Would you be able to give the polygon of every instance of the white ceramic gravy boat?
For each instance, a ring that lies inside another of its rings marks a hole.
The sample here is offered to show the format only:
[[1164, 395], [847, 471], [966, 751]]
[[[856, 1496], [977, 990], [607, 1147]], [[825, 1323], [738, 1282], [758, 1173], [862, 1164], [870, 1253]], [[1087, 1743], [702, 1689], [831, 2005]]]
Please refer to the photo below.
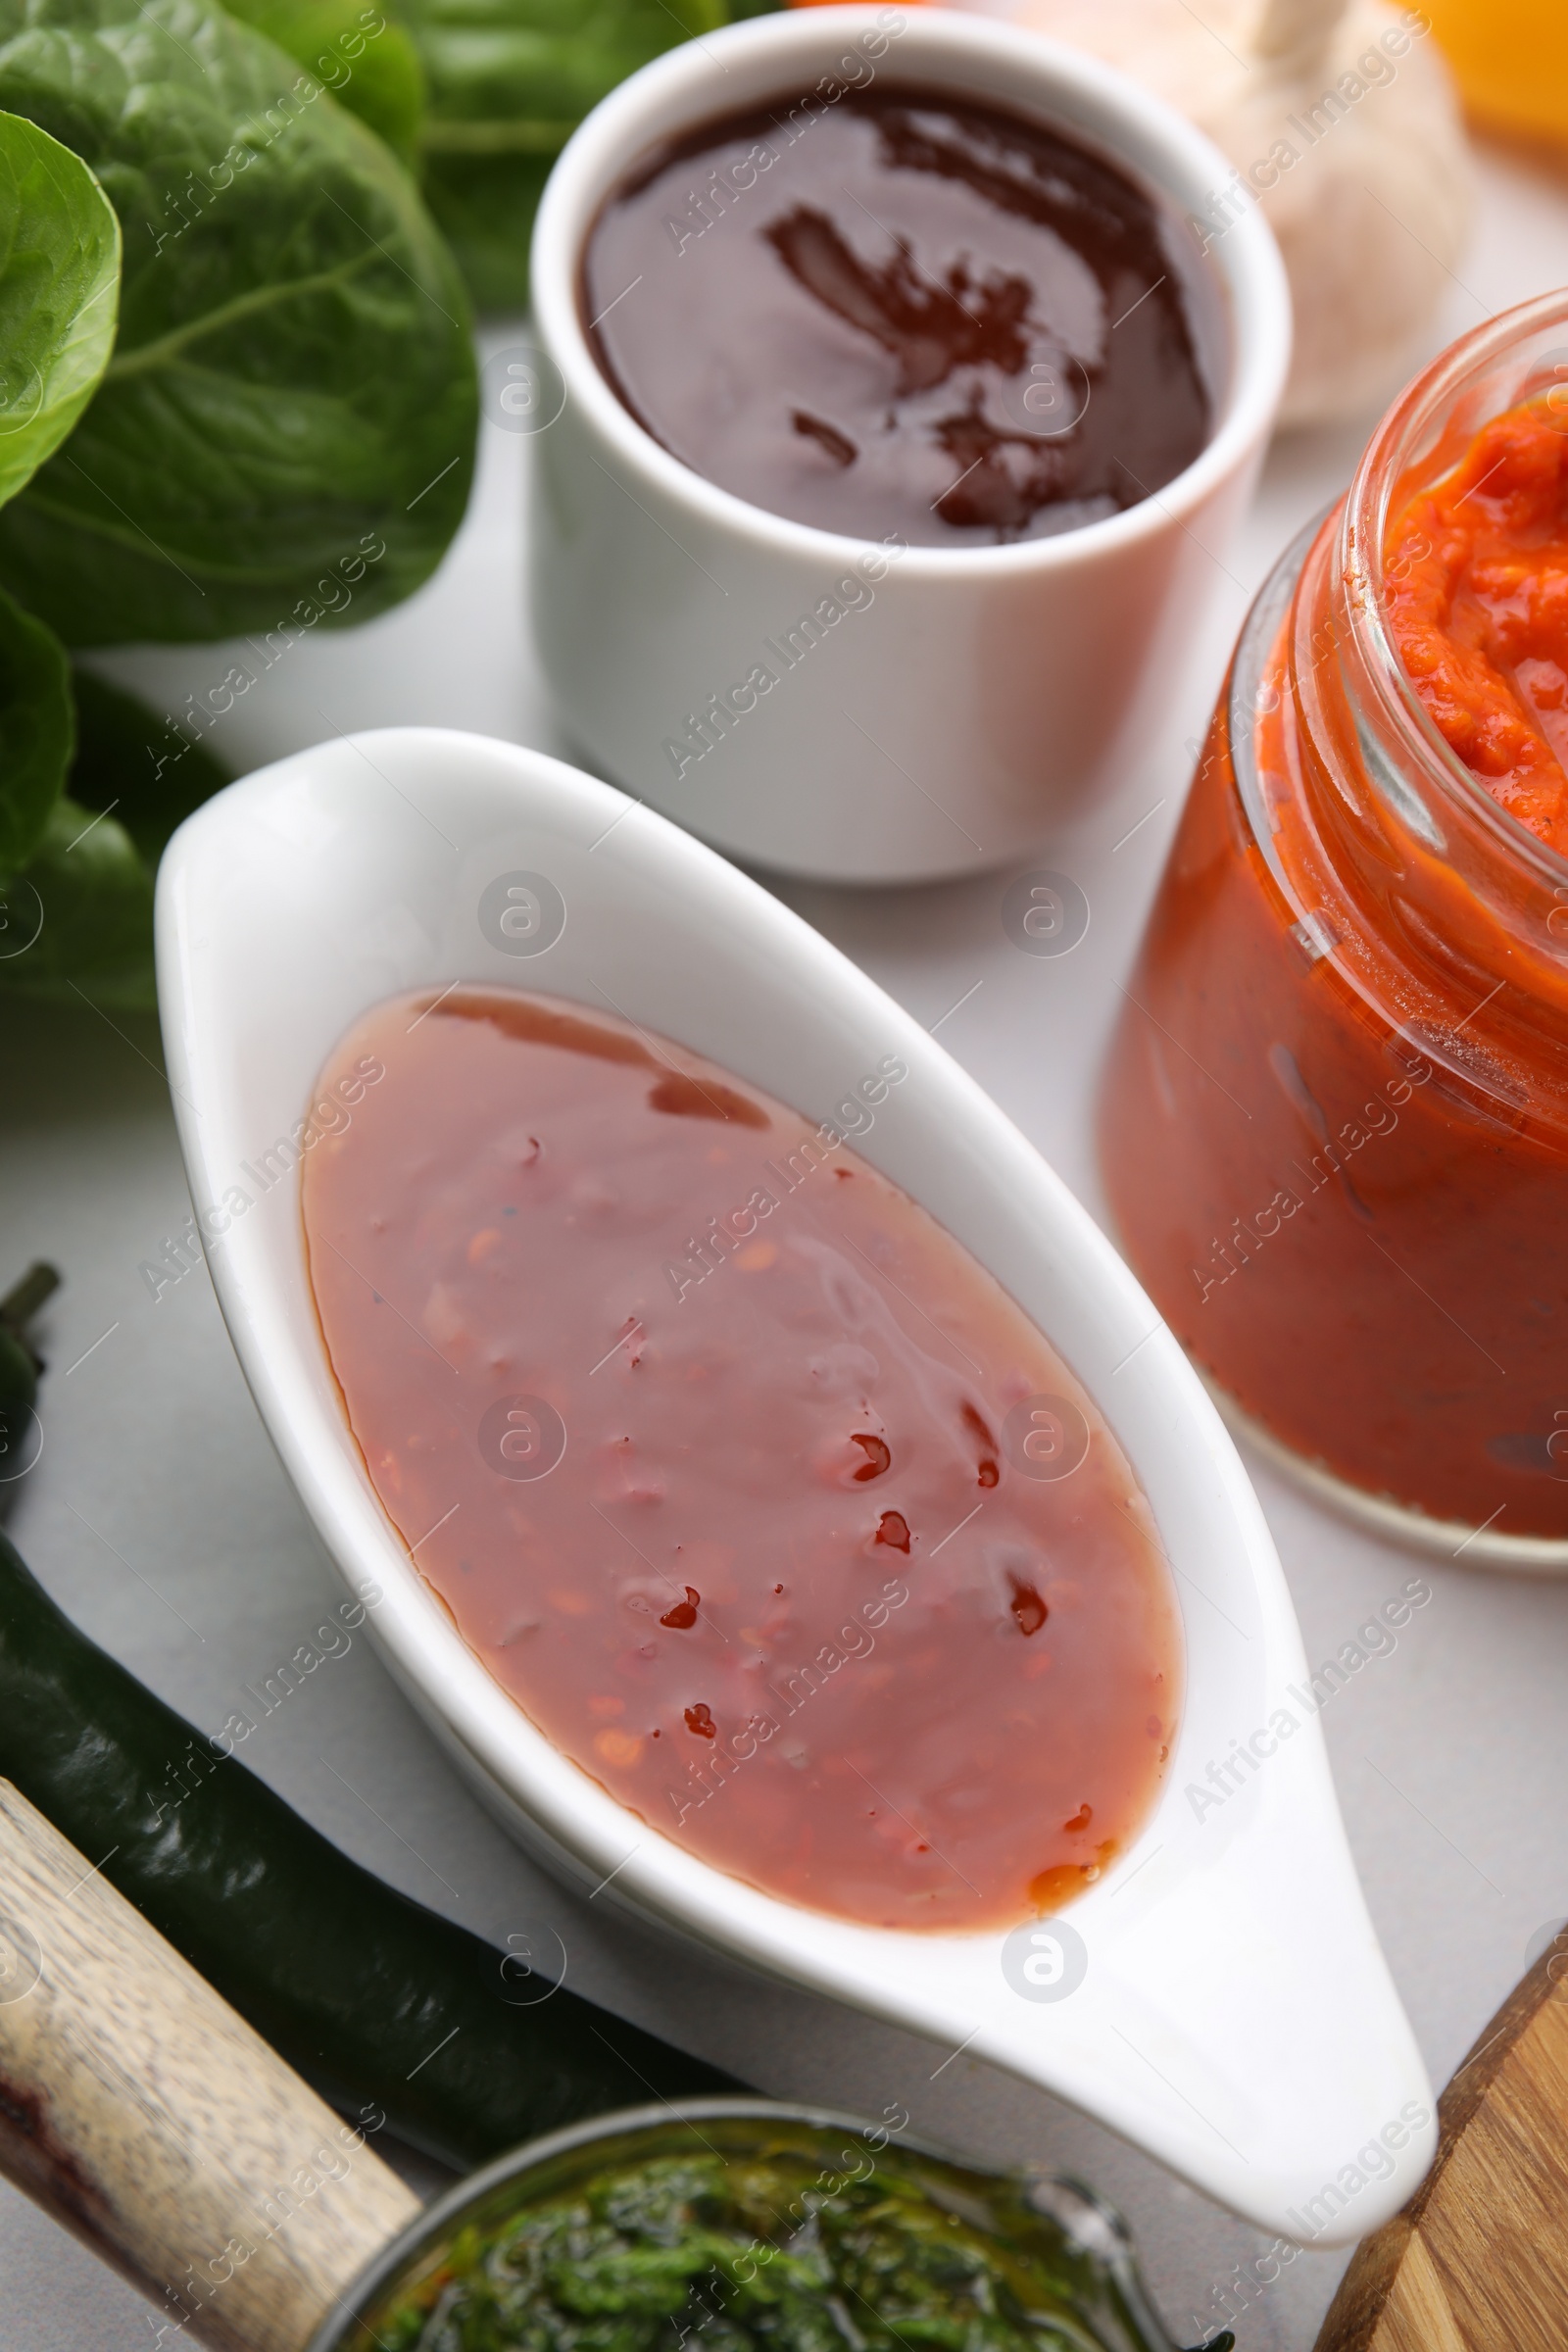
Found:
[[[394, 1674], [487, 1805], [570, 1884], [595, 1886], [746, 1963], [992, 2061], [1074, 2103], [1266, 2230], [1332, 2245], [1361, 2236], [1405, 2201], [1436, 2144], [1430, 2087], [1364, 1906], [1336, 1805], [1296, 1619], [1263, 1516], [1220, 1419], [1152, 1304], [1084, 1209], [976, 1084], [894, 1002], [802, 920], [706, 847], [612, 789], [537, 753], [463, 734], [410, 728], [334, 741], [235, 783], [186, 821], [164, 856], [157, 906], [160, 998], [182, 1146], [219, 1299], [264, 1421], [326, 1546], [348, 1579], [375, 1578], [386, 1594], [368, 1621]], [[818, 1117], [889, 1054], [909, 1068], [855, 1146], [923, 1203], [1012, 1292], [1096, 1397], [1145, 1489], [1177, 1578], [1189, 1662], [1186, 1711], [1161, 1802], [1135, 1846], [1069, 1910], [1058, 1942], [878, 1931], [804, 1910], [719, 1873], [639, 1820], [555, 1748], [488, 1675], [423, 1582], [374, 1494], [342, 1414], [309, 1291], [293, 1145], [324, 1056], [356, 1015], [396, 992], [463, 981], [527, 986], [626, 1012]], [[518, 874], [534, 894], [502, 931], [493, 910]], [[539, 953], [552, 905], [541, 875], [564, 903], [564, 929]], [[1082, 1981], [1062, 1998], [1061, 1949], [1085, 1962]]]

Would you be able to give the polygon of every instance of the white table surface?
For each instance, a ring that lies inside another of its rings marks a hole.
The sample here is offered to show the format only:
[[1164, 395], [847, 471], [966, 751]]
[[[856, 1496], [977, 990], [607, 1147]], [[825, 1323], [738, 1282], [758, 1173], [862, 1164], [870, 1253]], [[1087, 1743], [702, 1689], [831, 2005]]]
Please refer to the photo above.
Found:
[[[8, 1523], [34, 1571], [80, 1623], [195, 1724], [212, 1728], [313, 1629], [337, 1588], [255, 1415], [203, 1270], [153, 1301], [136, 1271], [189, 1211], [153, 1021], [7, 1005], [0, 1018], [0, 1276], [45, 1254], [68, 1276], [47, 1319], [46, 1445]], [[361, 1639], [248, 1742], [244, 1759], [333, 1839], [389, 1881], [499, 1942], [519, 1928], [564, 1938], [574, 1986], [780, 2095], [874, 2111], [903, 2100], [918, 2129], [996, 2162], [1038, 2158], [1083, 2174], [1128, 2213], [1172, 2332], [1190, 2344], [1220, 2322], [1215, 2293], [1266, 2241], [1044, 2094], [964, 2056], [940, 2069], [945, 2052], [812, 1997], [737, 1981], [585, 1909], [526, 1862], [462, 1787]], [[1435, 1567], [1435, 1600], [1336, 1698], [1323, 1719], [1343, 1804], [1378, 1928], [1436, 2082], [1445, 2081], [1521, 1970], [1539, 1931], [1568, 1914], [1568, 1585], [1537, 1585]], [[1092, 928], [1070, 958], [1037, 960], [1010, 946], [998, 918], [1006, 876], [885, 894], [790, 887], [790, 902], [930, 1025], [1099, 1213], [1089, 1120], [1093, 1079], [1191, 768], [1184, 743], [1201, 730], [1248, 599], [1292, 532], [1343, 486], [1373, 418], [1281, 442], [1238, 545], [1215, 570], [1209, 628], [1157, 758], [1042, 854], [1088, 893]], [[410, 604], [360, 630], [301, 643], [218, 725], [213, 747], [236, 773], [341, 729], [408, 722], [459, 725], [560, 751], [525, 633], [519, 571], [528, 441], [485, 424], [473, 510], [440, 575]], [[0, 2352], [152, 2352], [149, 2307], [22, 2198], [0, 2183]], [[1486, 153], [1475, 239], [1430, 341], [1434, 350], [1485, 315], [1568, 279], [1568, 178], [1536, 160]], [[1335, 1521], [1260, 1465], [1253, 1467], [1315, 1663], [1338, 1648], [1419, 1564]], [[1251, 2296], [1239, 2329], [1244, 2352], [1306, 2352], [1346, 2257], [1306, 2252]], [[116, 653], [102, 668], [171, 710], [225, 673], [225, 648]], [[421, 2188], [443, 2177], [409, 2157]]]

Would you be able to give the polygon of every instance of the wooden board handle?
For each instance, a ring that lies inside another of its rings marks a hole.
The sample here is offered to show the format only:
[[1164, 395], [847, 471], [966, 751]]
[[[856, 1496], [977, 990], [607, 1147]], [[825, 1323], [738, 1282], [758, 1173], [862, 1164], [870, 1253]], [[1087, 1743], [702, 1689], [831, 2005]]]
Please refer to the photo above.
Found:
[[170, 2347], [191, 2334], [223, 2352], [298, 2352], [369, 2258], [416, 2217], [418, 2201], [364, 2142], [363, 2133], [343, 2123], [9, 1782], [0, 1781], [0, 2170], [130, 2279], [167, 2315]]

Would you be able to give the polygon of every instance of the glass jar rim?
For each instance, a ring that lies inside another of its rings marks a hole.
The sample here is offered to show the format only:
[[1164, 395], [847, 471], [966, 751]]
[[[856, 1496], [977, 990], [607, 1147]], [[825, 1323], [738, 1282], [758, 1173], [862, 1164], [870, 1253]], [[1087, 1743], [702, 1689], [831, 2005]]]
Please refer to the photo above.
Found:
[[[1532, 382], [1528, 366], [1510, 390], [1498, 384], [1512, 355], [1523, 359], [1543, 334], [1556, 328], [1564, 334], [1560, 353], [1536, 356], [1553, 360], [1568, 386], [1568, 290], [1557, 289], [1499, 314], [1451, 343], [1417, 375], [1392, 405], [1366, 445], [1346, 499], [1339, 527], [1338, 565], [1347, 591], [1342, 608], [1357, 657], [1361, 690], [1375, 701], [1385, 726], [1428, 786], [1486, 833], [1506, 860], [1534, 871], [1548, 894], [1568, 880], [1568, 857], [1540, 839], [1498, 803], [1447, 743], [1420, 700], [1388, 625], [1383, 566], [1393, 495], [1421, 460], [1447, 439], [1456, 410], [1491, 386], [1497, 396], [1477, 404], [1462, 438], [1465, 445], [1484, 423], [1545, 388], [1549, 375]], [[1431, 473], [1437, 482], [1462, 452], [1455, 446]]]

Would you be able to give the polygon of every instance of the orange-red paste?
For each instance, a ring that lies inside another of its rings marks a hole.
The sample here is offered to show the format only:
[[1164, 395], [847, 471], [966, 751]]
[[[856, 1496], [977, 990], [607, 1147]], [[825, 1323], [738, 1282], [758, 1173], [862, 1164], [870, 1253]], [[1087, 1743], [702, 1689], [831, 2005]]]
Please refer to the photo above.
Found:
[[[1299, 723], [1288, 647], [1308, 616], [1295, 610], [1259, 679], [1243, 680], [1274, 855], [1297, 891], [1288, 901], [1245, 804], [1232, 755], [1230, 686], [1221, 698], [1111, 1050], [1102, 1103], [1102, 1157], [1116, 1227], [1139, 1273], [1185, 1345], [1230, 1397], [1283, 1446], [1366, 1494], [1496, 1536], [1568, 1540], [1568, 1155], [1553, 1117], [1563, 1024], [1557, 914], [1528, 911], [1522, 879], [1516, 933], [1484, 906], [1465, 874], [1420, 841], [1337, 866], [1330, 954], [1300, 917], [1323, 899], [1343, 821], [1322, 750]], [[1568, 853], [1568, 422], [1545, 396], [1437, 451], [1395, 489], [1384, 544], [1384, 610], [1396, 650], [1431, 720], [1479, 784], [1542, 843]], [[1430, 1038], [1476, 1071], [1469, 1085], [1424, 1049]], [[1321, 593], [1322, 538], [1301, 574], [1308, 598]], [[1383, 1008], [1402, 998], [1412, 1010], [1396, 1025]], [[1357, 817], [1351, 830], [1364, 846], [1377, 820]]]
[[1550, 847], [1568, 853], [1568, 414], [1557, 417], [1544, 401], [1526, 404], [1488, 422], [1451, 472], [1408, 501], [1392, 522], [1385, 548], [1385, 607], [1395, 643], [1423, 705], [1448, 745], [1502, 808]]

